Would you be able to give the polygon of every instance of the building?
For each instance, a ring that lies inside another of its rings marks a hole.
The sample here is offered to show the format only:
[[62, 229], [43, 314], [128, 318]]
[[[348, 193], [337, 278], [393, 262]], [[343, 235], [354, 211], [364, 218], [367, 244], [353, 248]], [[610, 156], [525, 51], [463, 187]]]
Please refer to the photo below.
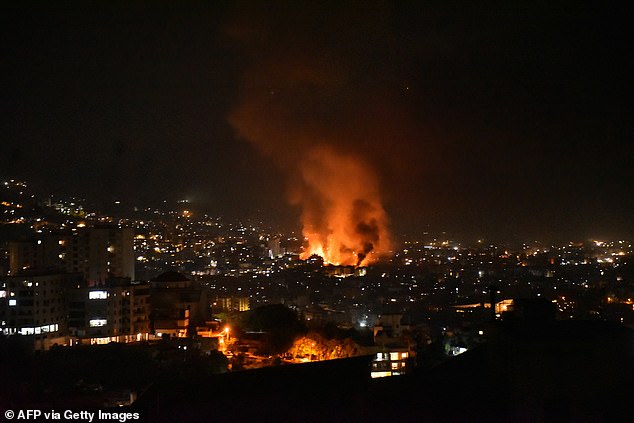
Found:
[[375, 378], [400, 375], [405, 374], [410, 371], [411, 364], [409, 364], [410, 352], [405, 348], [393, 348], [388, 351], [377, 352], [375, 357], [373, 358], [371, 366], [371, 377]]
[[374, 342], [378, 349], [375, 356], [372, 361], [371, 370], [371, 377], [373, 378], [406, 374], [411, 370], [415, 345], [410, 333], [411, 326], [401, 313], [386, 313], [380, 316], [374, 327]]
[[131, 342], [149, 339], [150, 308], [149, 303], [149, 284], [131, 283], [128, 279], [120, 278], [114, 278], [97, 287], [84, 286], [69, 291], [68, 316], [69, 333], [74, 343], [101, 344], [112, 342]]
[[99, 285], [113, 276], [127, 278], [134, 281], [134, 249], [133, 242], [134, 232], [133, 228], [124, 228], [112, 225], [104, 225], [86, 228], [80, 228], [47, 234], [40, 234], [34, 239], [9, 243], [9, 272], [14, 273], [28, 269], [63, 269], [67, 272], [73, 273], [77, 272], [82, 273], [90, 285]]
[[149, 283], [132, 283], [130, 286], [131, 297], [130, 302], [131, 307], [130, 326], [131, 334], [136, 334], [138, 338], [138, 334], [148, 334], [150, 331], [150, 317], [151, 313], [150, 294], [150, 287]]
[[[77, 228], [73, 230], [39, 234], [32, 240], [9, 243], [10, 277], [3, 284], [7, 287], [0, 292], [5, 298], [0, 304], [3, 311], [3, 332], [9, 334], [32, 334], [45, 339], [46, 348], [53, 343], [90, 343], [127, 342], [149, 338], [150, 326], [150, 284], [132, 283], [134, 271], [133, 229], [107, 225], [85, 228]], [[53, 332], [57, 338], [51, 342]]]
[[152, 309], [150, 325], [151, 331], [157, 336], [184, 337], [195, 333], [196, 326], [209, 320], [211, 316], [211, 310], [206, 290], [203, 290], [199, 283], [191, 280], [179, 272], [169, 271], [163, 273], [150, 281], [150, 300]]
[[410, 324], [403, 319], [403, 315], [399, 313], [385, 313], [379, 317], [379, 319], [374, 326], [374, 340], [376, 345], [387, 346], [394, 344], [402, 344], [405, 342], [404, 337], [405, 333], [410, 329]]
[[3, 334], [9, 336], [25, 336], [32, 342], [34, 350], [46, 350], [55, 345], [67, 345], [69, 342], [67, 322], [67, 295], [77, 286], [81, 284], [82, 279], [80, 274], [74, 273], [40, 273], [32, 270], [22, 272], [4, 279], [0, 284], [0, 326]]
[[274, 237], [276, 238], [272, 238], [267, 241], [267, 247], [268, 257], [272, 259], [281, 257], [284, 253], [284, 249], [281, 246], [281, 241], [279, 237]]
[[237, 297], [233, 296], [231, 297], [218, 297], [214, 304], [214, 312], [246, 311], [250, 310], [250, 301], [248, 297]]
[[15, 274], [27, 270], [40, 269], [38, 270], [55, 268], [56, 270], [60, 270], [64, 268], [59, 257], [59, 246], [56, 240], [53, 239], [50, 234], [40, 236], [36, 239], [16, 241], [12, 241], [8, 243], [9, 257], [9, 274]]

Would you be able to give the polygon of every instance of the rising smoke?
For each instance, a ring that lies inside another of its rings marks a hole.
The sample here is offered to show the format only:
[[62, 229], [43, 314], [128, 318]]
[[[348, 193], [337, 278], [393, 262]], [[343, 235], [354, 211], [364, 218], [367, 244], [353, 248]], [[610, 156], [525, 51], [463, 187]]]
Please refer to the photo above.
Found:
[[[354, 64], [343, 51], [327, 43], [315, 41], [326, 29], [293, 33], [289, 27], [271, 29], [270, 21], [231, 26], [228, 31], [248, 54], [250, 63], [242, 79], [241, 97], [229, 115], [229, 121], [239, 137], [246, 139], [288, 174], [288, 202], [300, 207], [304, 235], [308, 244], [303, 259], [317, 253], [328, 263], [340, 265], [367, 265], [388, 254], [391, 248], [387, 214], [383, 206], [378, 175], [366, 157], [372, 154], [369, 147], [377, 139], [364, 138], [376, 125], [376, 116], [366, 113], [369, 108], [355, 79]], [[296, 24], [292, 28], [303, 27]]]
[[328, 263], [346, 265], [363, 265], [376, 260], [377, 256], [389, 252], [390, 245], [386, 214], [382, 206], [376, 178], [370, 168], [358, 157], [337, 152], [332, 146], [312, 146], [307, 150], [305, 159], [301, 162], [299, 171], [300, 181], [294, 184], [295, 188], [291, 200], [302, 207], [303, 235], [308, 239], [308, 247], [303, 258], [316, 254], [321, 255]]

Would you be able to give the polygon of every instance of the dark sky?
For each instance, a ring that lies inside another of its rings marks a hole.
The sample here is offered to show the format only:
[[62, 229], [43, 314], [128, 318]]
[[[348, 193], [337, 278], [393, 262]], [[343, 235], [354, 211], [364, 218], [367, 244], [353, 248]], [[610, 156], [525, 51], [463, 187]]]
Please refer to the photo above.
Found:
[[[258, 216], [287, 227], [297, 227], [299, 211], [285, 200], [298, 158], [292, 152], [303, 149], [313, 136], [363, 161], [375, 171], [394, 232], [446, 231], [458, 237], [483, 237], [515, 240], [634, 236], [633, 141], [634, 97], [630, 15], [613, 2], [504, 2], [486, 7], [452, 2], [279, 2], [141, 3], [111, 3], [28, 7], [21, 2], [0, 11], [2, 72], [1, 176], [23, 178], [42, 191], [74, 194], [98, 201], [124, 200], [140, 205], [165, 199], [192, 198], [229, 217]], [[252, 111], [270, 144], [251, 137], [230, 116], [243, 110]], [[259, 111], [246, 108], [255, 97], [260, 105], [268, 92], [273, 100]]]

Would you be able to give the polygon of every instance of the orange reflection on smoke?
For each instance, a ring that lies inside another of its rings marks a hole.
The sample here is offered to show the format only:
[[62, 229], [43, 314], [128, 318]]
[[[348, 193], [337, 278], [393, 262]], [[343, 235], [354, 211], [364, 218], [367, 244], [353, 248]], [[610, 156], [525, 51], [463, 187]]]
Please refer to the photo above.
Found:
[[373, 171], [356, 156], [342, 154], [330, 147], [318, 146], [310, 150], [300, 169], [301, 179], [298, 183], [293, 200], [302, 207], [303, 234], [308, 244], [300, 258], [305, 259], [315, 254], [321, 256], [326, 264], [364, 266], [374, 263], [381, 256], [389, 251], [391, 242], [388, 229], [387, 216], [382, 204], [377, 181]]

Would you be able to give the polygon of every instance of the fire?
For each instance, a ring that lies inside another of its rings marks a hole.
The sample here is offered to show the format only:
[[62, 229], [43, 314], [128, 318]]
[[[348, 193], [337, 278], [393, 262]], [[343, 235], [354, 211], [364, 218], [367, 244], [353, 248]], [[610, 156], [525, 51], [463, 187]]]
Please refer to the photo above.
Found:
[[[290, 40], [285, 34], [274, 49], [269, 48], [270, 40], [259, 31], [252, 31], [250, 24], [244, 24], [248, 31], [238, 31], [232, 34], [252, 55], [252, 65], [245, 71], [239, 101], [229, 114], [228, 119], [238, 138], [248, 141], [256, 147], [289, 176], [289, 201], [301, 209], [302, 231], [308, 245], [301, 257], [305, 259], [314, 254], [323, 257], [325, 263], [337, 265], [365, 266], [373, 263], [390, 251], [391, 245], [387, 215], [383, 207], [376, 171], [361, 158], [376, 154], [371, 149], [377, 138], [381, 140], [379, 147], [382, 151], [393, 136], [381, 125], [377, 126], [373, 104], [365, 89], [357, 93], [358, 79], [356, 73], [348, 74], [347, 66], [334, 66], [329, 54], [317, 54], [305, 48], [306, 44]], [[380, 110], [386, 108], [382, 96]], [[263, 39], [267, 40], [266, 46], [260, 44]]]
[[372, 171], [358, 157], [341, 153], [331, 147], [319, 146], [311, 148], [299, 171], [301, 177], [293, 201], [302, 207], [303, 235], [309, 244], [300, 258], [305, 259], [315, 254], [321, 256], [326, 264], [341, 265], [366, 266], [377, 261], [380, 256], [388, 252], [390, 245], [386, 213], [382, 206], [377, 181]]

